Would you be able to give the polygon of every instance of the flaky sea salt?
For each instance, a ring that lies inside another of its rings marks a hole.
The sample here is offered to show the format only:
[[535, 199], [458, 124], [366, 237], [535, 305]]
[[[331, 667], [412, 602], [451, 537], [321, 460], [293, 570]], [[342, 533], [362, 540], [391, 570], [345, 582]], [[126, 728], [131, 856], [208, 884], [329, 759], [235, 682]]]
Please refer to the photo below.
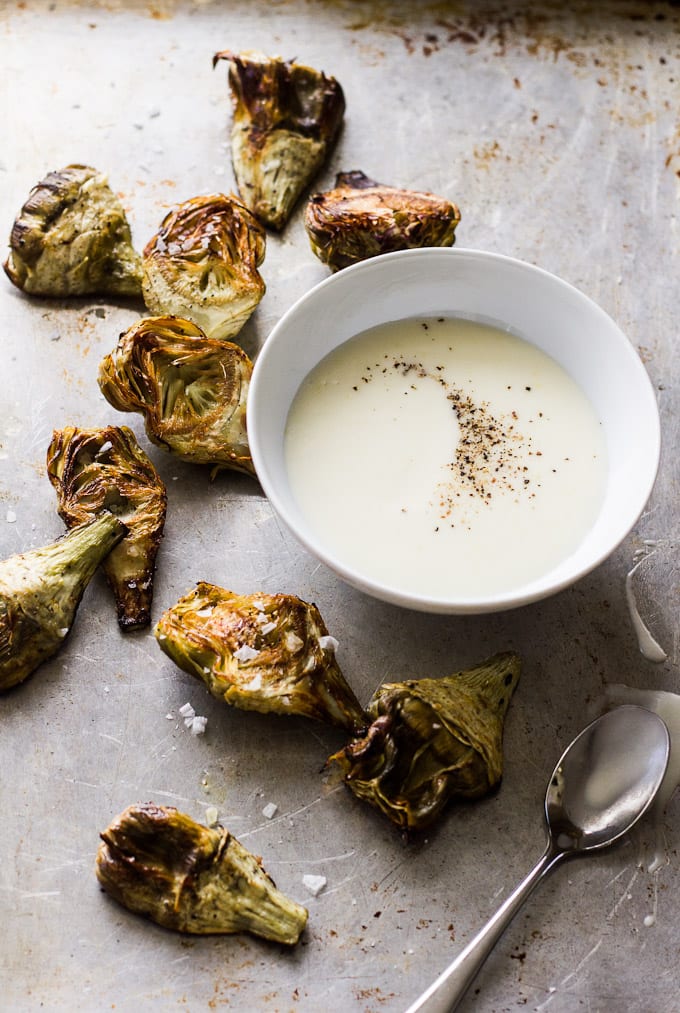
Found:
[[302, 877], [303, 884], [310, 894], [316, 897], [325, 887], [327, 883], [326, 877], [318, 875], [307, 874]]
[[262, 809], [262, 814], [268, 819], [272, 819], [276, 814], [278, 810], [278, 806], [273, 803], [269, 803]]
[[303, 640], [294, 633], [290, 632], [286, 635], [285, 644], [287, 649], [292, 653], [296, 653], [301, 650], [304, 645]]
[[319, 638], [319, 645], [322, 650], [328, 651], [333, 653], [337, 650], [339, 643], [337, 639], [330, 635], [324, 635]]
[[8, 509], [6, 513], [6, 523], [15, 523], [17, 518], [15, 511]]
[[190, 728], [192, 735], [197, 735], [204, 734], [208, 719], [204, 716], [196, 715], [191, 722]]
[[218, 820], [218, 812], [217, 808], [213, 806], [207, 807], [205, 815], [206, 823], [209, 827], [213, 827], [217, 824]]
[[244, 644], [234, 652], [234, 656], [238, 662], [246, 662], [253, 659], [259, 655], [259, 651], [253, 648], [249, 645]]

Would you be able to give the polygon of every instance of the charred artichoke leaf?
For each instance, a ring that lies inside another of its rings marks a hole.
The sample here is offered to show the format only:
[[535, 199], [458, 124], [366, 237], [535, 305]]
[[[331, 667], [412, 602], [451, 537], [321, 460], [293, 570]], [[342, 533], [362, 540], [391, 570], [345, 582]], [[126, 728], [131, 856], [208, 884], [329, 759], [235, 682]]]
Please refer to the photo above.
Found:
[[16, 286], [31, 295], [58, 298], [91, 294], [132, 296], [141, 294], [142, 270], [141, 257], [132, 246], [130, 229], [123, 206], [108, 184], [106, 175], [89, 166], [73, 164], [50, 173], [33, 188], [15, 221], [10, 236], [10, 252], [4, 267], [6, 274]]
[[299, 715], [331, 723], [352, 731], [366, 726], [366, 716], [341, 672], [335, 656], [335, 645], [316, 606], [291, 595], [262, 593], [241, 595], [201, 581], [195, 588], [161, 616], [154, 631], [160, 647], [179, 667], [202, 680], [215, 696], [236, 707], [268, 713]]
[[460, 220], [459, 207], [446, 199], [427, 192], [411, 191], [377, 183], [358, 171], [337, 174], [335, 189], [310, 196], [305, 213], [305, 226], [313, 252], [334, 271], [381, 254], [414, 248], [451, 246], [455, 240], [455, 230]]
[[102, 565], [116, 601], [119, 627], [124, 631], [149, 625], [156, 558], [163, 534], [167, 503], [166, 489], [153, 464], [140, 447], [132, 430], [127, 427], [110, 427], [83, 429], [69, 427], [55, 431], [47, 453], [47, 474], [58, 496], [58, 512], [69, 528], [86, 522], [106, 510], [123, 520], [127, 530], [125, 537], [108, 555]]
[[42, 663], [58, 651], [73, 623], [83, 592], [101, 561], [125, 534], [125, 526], [109, 512], [77, 528], [50, 545], [12, 556], [0, 563], [0, 691], [6, 690], [22, 682]]
[[125, 907], [170, 929], [191, 934], [221, 934], [246, 932], [286, 945], [296, 944], [307, 922], [308, 910], [283, 895], [262, 867], [261, 861], [249, 852], [225, 829], [202, 826], [176, 809], [147, 803], [128, 807], [102, 833], [96, 860], [96, 874], [104, 890]]
[[158, 232], [147, 244], [143, 252], [143, 298], [151, 314], [183, 316], [195, 322], [209, 338], [228, 339], [238, 334], [264, 295], [265, 284], [258, 270], [264, 259], [266, 242], [264, 229], [247, 208], [233, 195], [213, 194], [193, 198], [175, 207], [163, 220]]
[[228, 77], [233, 107], [233, 123], [231, 137], [232, 161], [241, 197], [263, 223], [279, 231], [286, 224], [301, 193], [312, 181], [328, 157], [342, 124], [345, 108], [344, 93], [338, 81], [310, 67], [254, 52], [235, 53], [224, 51], [214, 55], [213, 66], [222, 59], [229, 62]]
[[382, 685], [376, 692], [367, 709], [372, 722], [368, 730], [331, 757], [342, 769], [345, 782], [355, 795], [371, 804], [403, 830], [421, 830], [431, 825], [451, 798], [476, 799], [488, 793], [501, 780], [503, 761], [502, 741], [504, 717], [520, 675], [520, 658], [512, 652], [503, 652], [475, 667], [438, 680], [429, 678]]
[[116, 349], [101, 361], [98, 378], [100, 389], [111, 405], [119, 411], [142, 413], [146, 432], [152, 442], [190, 463], [211, 465], [216, 469], [227, 468], [255, 475], [246, 430], [247, 397], [253, 365], [246, 353], [237, 344], [208, 338], [197, 325], [183, 318], [169, 316], [141, 319], [121, 335]]

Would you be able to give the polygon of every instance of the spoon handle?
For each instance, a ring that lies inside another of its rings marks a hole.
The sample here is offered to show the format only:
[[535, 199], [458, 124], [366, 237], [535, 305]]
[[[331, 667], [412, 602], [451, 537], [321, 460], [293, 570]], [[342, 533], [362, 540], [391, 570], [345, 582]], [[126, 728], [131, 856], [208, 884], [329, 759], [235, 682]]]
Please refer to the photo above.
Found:
[[509, 896], [496, 912], [449, 966], [408, 1009], [406, 1013], [450, 1013], [456, 1008], [497, 941], [541, 878], [550, 871], [565, 854], [550, 843], [545, 852], [533, 869]]

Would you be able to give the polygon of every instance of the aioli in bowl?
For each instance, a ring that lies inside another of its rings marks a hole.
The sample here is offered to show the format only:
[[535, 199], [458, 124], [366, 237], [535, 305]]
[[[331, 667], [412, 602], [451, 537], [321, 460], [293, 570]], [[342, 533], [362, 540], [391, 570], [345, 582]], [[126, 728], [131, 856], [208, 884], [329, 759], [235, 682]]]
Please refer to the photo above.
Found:
[[498, 595], [526, 584], [549, 572], [577, 548], [599, 513], [607, 481], [606, 446], [599, 419], [584, 393], [562, 366], [536, 346], [504, 330], [467, 319], [439, 316], [390, 321], [358, 334], [329, 353], [304, 380], [288, 413], [284, 443], [287, 475], [293, 495], [309, 525], [330, 551], [370, 580], [417, 595], [442, 598]]

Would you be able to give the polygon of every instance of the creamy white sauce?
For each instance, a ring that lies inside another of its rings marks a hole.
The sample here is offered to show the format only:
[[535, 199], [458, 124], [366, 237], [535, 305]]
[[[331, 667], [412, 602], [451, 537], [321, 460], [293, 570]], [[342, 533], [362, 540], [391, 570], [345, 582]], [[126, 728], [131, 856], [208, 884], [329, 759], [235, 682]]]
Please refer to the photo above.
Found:
[[638, 607], [633, 582], [634, 577], [641, 564], [655, 553], [651, 552], [642, 556], [627, 574], [625, 584], [626, 598], [632, 625], [636, 635], [640, 652], [647, 660], [656, 663], [662, 663], [667, 660], [667, 654], [651, 633], [641, 616]]
[[519, 587], [550, 571], [574, 550], [597, 516], [606, 481], [606, 452], [601, 425], [583, 392], [554, 360], [526, 341], [491, 326], [453, 318], [403, 320], [382, 325], [351, 339], [327, 356], [304, 381], [289, 413], [285, 438], [286, 460], [291, 489], [313, 530], [332, 554], [368, 578], [394, 588], [429, 597], [483, 597]]

